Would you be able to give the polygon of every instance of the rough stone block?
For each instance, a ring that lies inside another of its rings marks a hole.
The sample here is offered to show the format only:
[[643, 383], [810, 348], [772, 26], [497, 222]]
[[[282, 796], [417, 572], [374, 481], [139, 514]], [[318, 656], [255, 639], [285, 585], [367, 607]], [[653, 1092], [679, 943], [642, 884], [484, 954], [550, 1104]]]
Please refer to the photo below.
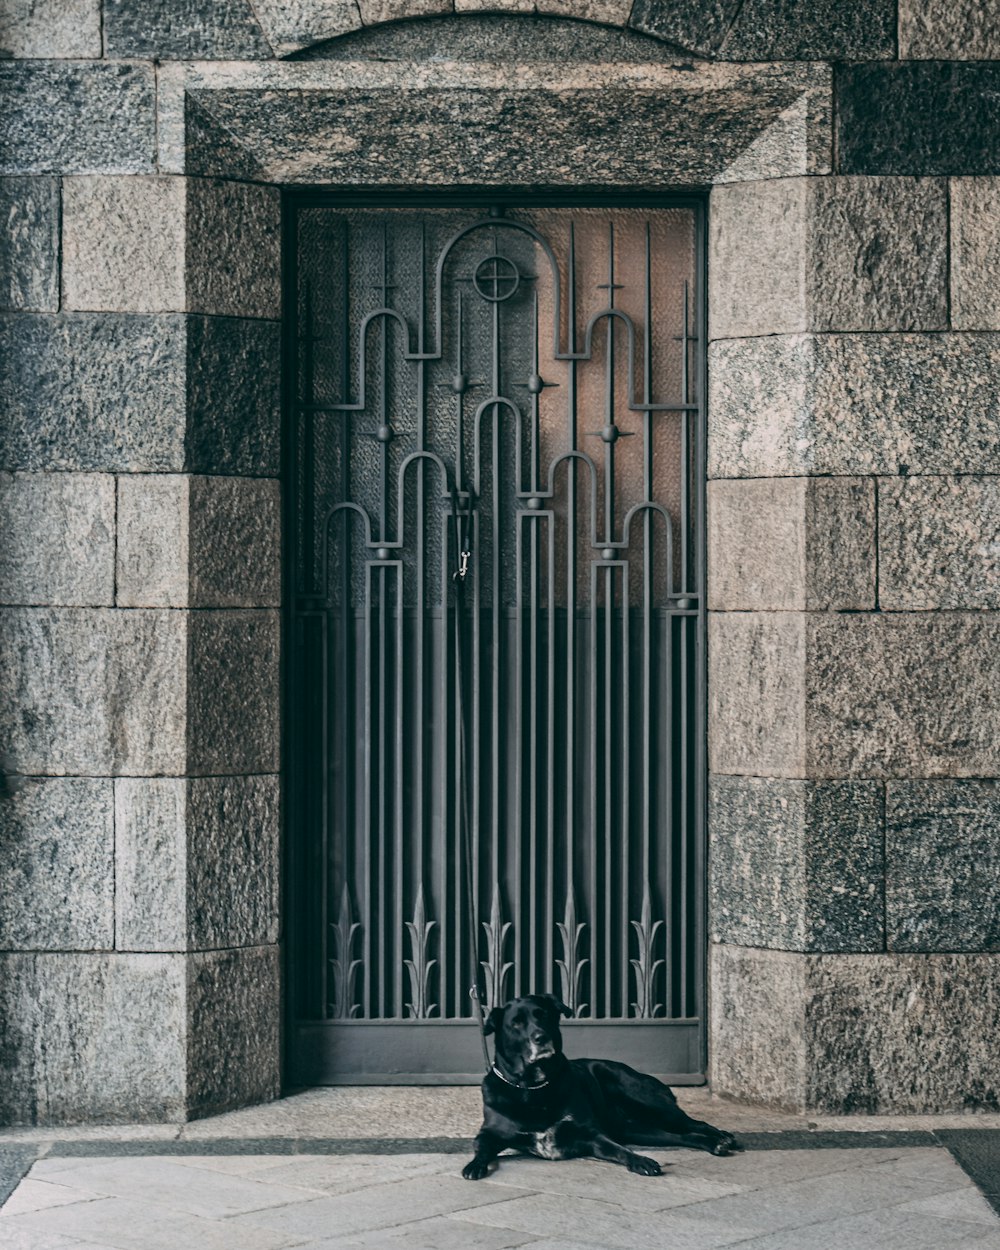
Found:
[[194, 775], [277, 773], [279, 766], [279, 614], [273, 610], [198, 611], [190, 615], [189, 634], [188, 771]]
[[0, 183], [0, 221], [5, 222], [5, 245], [0, 250], [0, 311], [52, 311], [59, 307], [58, 257], [59, 253], [59, 183], [52, 178], [1, 178]]
[[835, 71], [836, 140], [840, 173], [891, 175], [1000, 174], [1000, 64], [993, 62], [934, 61], [840, 64]]
[[806, 1076], [805, 1025], [802, 1007], [805, 991], [806, 958], [802, 955], [713, 944], [710, 948], [710, 1033], [713, 1043], [709, 1050], [710, 1080], [713, 1091], [745, 1101], [798, 1110], [803, 1108]]
[[3, 889], [0, 893], [0, 947], [7, 950], [111, 949], [114, 937], [114, 828], [110, 780], [83, 778], [14, 778], [8, 784], [10, 792], [0, 800], [0, 858], [3, 864]]
[[0, 474], [0, 600], [1, 604], [111, 606], [114, 598], [115, 516], [114, 478], [95, 474]]
[[123, 57], [192, 60], [205, 59], [242, 60], [272, 56], [271, 50], [257, 21], [250, 0], [214, 0], [209, 6], [197, 0], [104, 0], [104, 31], [106, 54], [110, 57]]
[[165, 475], [143, 475], [118, 479], [117, 601], [119, 606], [220, 607], [278, 606], [280, 602], [280, 485], [275, 480]]
[[1000, 1016], [1000, 956], [985, 954], [891, 955], [808, 957], [805, 1010], [807, 1052], [805, 1106], [836, 1114], [903, 1114], [1000, 1109], [1000, 1071], [993, 1025]]
[[641, 32], [655, 36], [684, 49], [703, 54], [715, 53], [740, 5], [736, 0], [636, 0], [630, 19], [630, 25]]
[[825, 331], [928, 330], [948, 327], [948, 226], [947, 189], [943, 180], [900, 178], [839, 178], [816, 179], [811, 183], [810, 246], [806, 277], [809, 288], [810, 328]]
[[118, 478], [117, 603], [123, 607], [187, 607], [190, 600], [189, 477], [179, 474], [143, 474]]
[[42, 775], [183, 774], [185, 757], [186, 635], [184, 618], [174, 612], [71, 608], [7, 608], [0, 613], [0, 732], [13, 772]]
[[98, 58], [102, 55], [100, 0], [6, 0], [0, 10], [0, 57], [23, 59]]
[[535, 11], [540, 14], [579, 19], [611, 26], [627, 26], [633, 6], [631, 0], [536, 0]]
[[889, 950], [901, 951], [1000, 951], [1000, 781], [965, 780], [961, 781], [889, 781], [886, 796], [886, 923]]
[[188, 948], [187, 873], [187, 781], [182, 778], [119, 778], [114, 781], [115, 825], [115, 946], [121, 951], [184, 951]]
[[1000, 477], [958, 476], [954, 477], [898, 478], [879, 479], [879, 583], [881, 608], [893, 611], [964, 608], [1000, 608]]
[[794, 777], [805, 777], [806, 741], [805, 728], [806, 618], [797, 612], [768, 613], [710, 613], [709, 618], [709, 766], [712, 773]]
[[356, 0], [258, 0], [254, 0], [254, 11], [275, 56], [281, 57], [360, 28], [362, 22]]
[[712, 1085], [717, 1093], [797, 1110], [842, 1114], [894, 1114], [996, 1110], [1000, 1104], [1000, 1070], [992, 1037], [1000, 1005], [1000, 957], [992, 954], [910, 955], [807, 955], [719, 945], [711, 949]]
[[191, 950], [276, 944], [278, 940], [279, 788], [277, 776], [195, 778], [188, 782], [188, 940]]
[[455, 12], [479, 12], [534, 13], [534, 0], [454, 0]]
[[186, 308], [184, 239], [186, 188], [184, 179], [164, 177], [87, 177], [65, 179], [63, 186], [63, 296], [66, 309], [130, 312], [182, 311]]
[[280, 394], [280, 327], [274, 323], [216, 317], [190, 317], [188, 329], [188, 397], [187, 468], [195, 473], [277, 477], [280, 472], [281, 399]]
[[992, 612], [816, 615], [809, 620], [806, 724], [808, 777], [994, 776], [1000, 773], [1000, 616]]
[[1000, 370], [1000, 336], [992, 334], [889, 334], [871, 335], [777, 336], [709, 345], [709, 477], [965, 473], [995, 473], [1000, 448], [994, 380]]
[[155, 157], [154, 74], [152, 66], [125, 64], [63, 64], [51, 61], [0, 62], [0, 114], [6, 121], [0, 132], [0, 173], [21, 174], [68, 173], [117, 173], [152, 172]]
[[947, 326], [947, 192], [943, 181], [896, 178], [824, 178], [727, 185], [713, 191], [710, 230], [710, 338], [727, 338], [789, 333], [812, 329], [827, 331], [942, 329]]
[[155, 177], [84, 177], [65, 180], [63, 220], [63, 291], [65, 308], [81, 310], [140, 312], [196, 311], [209, 314], [277, 318], [280, 314], [280, 197], [277, 189], [215, 180]]
[[805, 6], [795, 0], [748, 0], [739, 9], [718, 53], [721, 59], [754, 61], [791, 60], [870, 60], [893, 57], [895, 53], [896, 6], [893, 0], [855, 0], [847, 5], [835, 0], [817, 0]]
[[187, 179], [187, 306], [190, 311], [226, 316], [279, 319], [281, 312], [280, 193], [277, 188], [219, 180]]
[[958, 178], [951, 181], [951, 307], [952, 325], [957, 329], [984, 330], [1000, 329], [1000, 178]]
[[711, 940], [736, 945], [816, 952], [873, 951], [884, 949], [882, 787], [878, 782], [812, 782], [743, 777], [711, 777], [709, 791]]
[[709, 223], [709, 335], [710, 339], [793, 332], [805, 328], [808, 317], [805, 276], [810, 257], [806, 229], [808, 210], [808, 183], [802, 179], [790, 178], [758, 183], [739, 183], [715, 188], [711, 195]]
[[197, 607], [278, 607], [281, 601], [281, 527], [280, 484], [277, 480], [195, 476], [190, 479], [190, 604]]
[[1000, 7], [995, 0], [899, 0], [899, 35], [900, 57], [913, 60], [949, 60], [1000, 61]]
[[86, 1122], [123, 1123], [180, 1119], [185, 1111], [187, 1021], [185, 1011], [186, 969], [184, 956], [128, 954], [7, 954], [0, 954], [0, 1120], [9, 1124], [49, 1124]]
[[870, 609], [875, 606], [875, 522], [874, 489], [870, 480], [843, 478], [780, 478], [772, 479], [715, 480], [708, 484], [708, 607], [715, 610], [823, 610]]
[[990, 612], [848, 614], [740, 613], [709, 614], [709, 758], [712, 773], [813, 779], [910, 776], [994, 776], [1000, 769], [1000, 718], [997, 714], [997, 692], [1000, 688], [1000, 616]]
[[185, 385], [186, 337], [183, 317], [133, 317], [116, 314], [81, 314], [55, 317], [12, 316], [0, 319], [0, 464], [9, 469], [44, 470], [166, 471], [183, 469], [186, 422]]
[[195, 1116], [209, 1115], [246, 1104], [265, 1102], [278, 1096], [280, 1085], [279, 1037], [280, 967], [278, 947], [266, 946], [246, 950], [209, 952], [188, 957], [189, 994], [188, 1007], [188, 1114]]
[[127, 778], [115, 780], [116, 839], [115, 868], [118, 949], [176, 951], [244, 947], [276, 942], [278, 922], [278, 779], [274, 776], [220, 778]]
[[116, 313], [77, 313], [44, 318], [18, 315], [0, 316], [0, 465], [9, 470], [71, 469], [128, 472], [202, 472], [277, 477], [280, 463], [280, 329], [277, 323], [171, 314], [132, 316]]

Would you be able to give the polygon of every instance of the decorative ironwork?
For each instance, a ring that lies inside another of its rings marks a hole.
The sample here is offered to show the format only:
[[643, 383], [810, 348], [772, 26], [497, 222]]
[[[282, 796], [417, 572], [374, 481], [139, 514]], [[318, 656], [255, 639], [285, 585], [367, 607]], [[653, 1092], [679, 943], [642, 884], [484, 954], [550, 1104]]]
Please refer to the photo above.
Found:
[[426, 920], [423, 886], [418, 889], [413, 919], [405, 924], [410, 937], [412, 958], [405, 961], [410, 980], [411, 1000], [406, 1006], [413, 1018], [423, 1019], [432, 1016], [437, 1009], [437, 1005], [429, 1002], [429, 984], [431, 973], [438, 960], [428, 958], [431, 934], [438, 922]]
[[556, 926], [562, 940], [564, 958], [555, 961], [560, 973], [561, 985], [561, 997], [574, 1016], [581, 1016], [587, 1011], [587, 1004], [580, 1001], [580, 982], [590, 959], [579, 957], [578, 946], [586, 927], [586, 922], [577, 922], [574, 892], [571, 887], [567, 894], [566, 907], [563, 922], [557, 922]]
[[[578, 1029], [658, 1018], [676, 1030], [675, 1070], [695, 1061], [703, 1000], [703, 420], [704, 307], [698, 272], [703, 229], [700, 206], [498, 209], [486, 217], [459, 206], [368, 208], [313, 196], [295, 201], [289, 245], [295, 288], [291, 390], [290, 821], [295, 849], [291, 994], [308, 1054], [322, 1023], [366, 1030], [371, 1045], [406, 1045], [399, 1020], [431, 1020], [437, 1037], [468, 1024], [473, 970], [484, 972], [486, 1005], [560, 984]], [[472, 950], [459, 834], [459, 749], [455, 612], [462, 643], [475, 916], [483, 918]], [[454, 500], [472, 551], [460, 609], [452, 595]]]
[[505, 961], [504, 950], [508, 934], [512, 927], [512, 923], [503, 921], [499, 892], [494, 890], [489, 922], [482, 922], [487, 948], [487, 958], [480, 964], [485, 974], [486, 1001], [484, 1005], [487, 1012], [506, 1001], [506, 981], [514, 965], [512, 961]]
[[332, 1016], [339, 1019], [350, 1018], [358, 1015], [359, 1007], [355, 1000], [355, 989], [356, 975], [362, 961], [351, 956], [354, 940], [361, 927], [360, 923], [354, 921], [349, 891], [345, 882], [341, 891], [338, 919], [332, 928], [336, 951], [330, 961], [332, 976]]
[[631, 920], [631, 926], [635, 931], [638, 942], [639, 958], [629, 960], [635, 975], [637, 997], [632, 1006], [637, 1018], [650, 1020], [664, 1011], [663, 1003], [656, 1001], [654, 990], [657, 973], [665, 964], [665, 959], [656, 959], [654, 950], [658, 932], [663, 926], [662, 920], [652, 921], [652, 916], [650, 896], [647, 889], [644, 893], [640, 921]]

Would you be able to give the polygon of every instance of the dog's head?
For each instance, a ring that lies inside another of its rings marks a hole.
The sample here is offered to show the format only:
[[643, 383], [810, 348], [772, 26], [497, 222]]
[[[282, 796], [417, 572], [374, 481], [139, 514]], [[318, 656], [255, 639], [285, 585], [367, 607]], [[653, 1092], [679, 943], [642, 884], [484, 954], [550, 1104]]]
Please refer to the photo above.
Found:
[[491, 1011], [485, 1026], [485, 1034], [496, 1034], [495, 1049], [516, 1076], [527, 1067], [562, 1054], [562, 1041], [560, 1029], [560, 1015], [571, 1016], [571, 1010], [554, 994], [521, 996]]

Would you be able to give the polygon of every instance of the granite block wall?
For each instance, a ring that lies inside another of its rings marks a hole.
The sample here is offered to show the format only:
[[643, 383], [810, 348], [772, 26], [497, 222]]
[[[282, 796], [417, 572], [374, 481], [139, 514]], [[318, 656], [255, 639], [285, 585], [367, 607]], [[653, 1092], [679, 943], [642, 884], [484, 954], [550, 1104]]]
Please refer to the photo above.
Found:
[[[893, 0], [369, 0], [8, 0], [0, 23], [0, 481], [0, 740], [6, 792], [0, 802], [0, 1116], [18, 1122], [178, 1118], [272, 1096], [278, 1088], [278, 725], [280, 620], [280, 183], [436, 186], [486, 182], [628, 189], [710, 188], [709, 436], [711, 1073], [719, 1090], [807, 1110], [929, 1110], [998, 1105], [1000, 1068], [979, 1038], [993, 1030], [999, 960], [991, 866], [998, 856], [1000, 504], [996, 379], [1000, 366], [1000, 21], [994, 3]], [[397, 140], [419, 121], [420, 151]]]
[[0, 810], [4, 868], [0, 929], [0, 1116], [13, 1123], [177, 1119], [273, 1097], [279, 1089], [278, 834], [280, 584], [278, 192], [272, 188], [145, 175], [110, 152], [75, 174], [76, 159], [65, 158], [63, 174], [2, 180], [16, 247], [5, 253], [0, 498], [0, 731], [6, 787]]
[[[717, 1089], [802, 1110], [873, 1112], [964, 1109], [1000, 1106], [1000, 1071], [988, 1048], [999, 966], [992, 864], [1000, 844], [995, 798], [1000, 765], [1000, 616], [996, 611], [1000, 434], [996, 406], [995, 177], [960, 177], [968, 152], [936, 167], [912, 148], [864, 166], [857, 135], [839, 148], [840, 175], [719, 187], [712, 196], [709, 376], [710, 926], [712, 937], [712, 1076]], [[865, 66], [871, 83], [913, 82], [910, 65]], [[842, 69], [841, 87], [860, 78], [858, 66]]]

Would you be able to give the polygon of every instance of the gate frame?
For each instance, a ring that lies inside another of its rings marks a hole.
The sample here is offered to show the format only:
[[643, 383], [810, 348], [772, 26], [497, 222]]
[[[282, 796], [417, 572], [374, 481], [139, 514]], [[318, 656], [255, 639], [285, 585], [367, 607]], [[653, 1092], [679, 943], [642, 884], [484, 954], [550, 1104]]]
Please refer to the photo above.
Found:
[[[573, 188], [460, 188], [406, 190], [373, 188], [301, 187], [285, 185], [282, 190], [282, 484], [283, 488], [281, 737], [282, 840], [283, 1022], [283, 1087], [315, 1083], [303, 1079], [296, 1064], [297, 1033], [306, 1022], [296, 1015], [297, 981], [304, 959], [309, 959], [308, 937], [301, 932], [305, 830], [296, 826], [296, 796], [292, 783], [296, 738], [292, 648], [294, 541], [297, 500], [295, 491], [297, 327], [294, 311], [298, 211], [311, 206], [339, 206], [371, 209], [508, 207], [692, 209], [695, 217], [695, 283], [693, 317], [697, 330], [694, 371], [699, 404], [692, 457], [694, 535], [692, 561], [700, 589], [695, 640], [694, 729], [690, 736], [695, 784], [693, 825], [695, 906], [693, 925], [695, 998], [698, 1008], [697, 1072], [657, 1074], [676, 1086], [707, 1084], [709, 1042], [707, 818], [708, 762], [708, 629], [706, 492], [708, 423], [708, 187], [645, 192], [606, 188], [590, 192]], [[482, 1073], [356, 1075], [335, 1084], [477, 1085]], [[563, 1023], [568, 1036], [639, 1027], [670, 1029], [670, 1021], [616, 1020], [613, 1025], [584, 1018]], [[378, 1021], [383, 1025], [440, 1027], [436, 1020]], [[467, 1021], [471, 1037], [475, 1021]], [[461, 1026], [466, 1021], [441, 1021]]]

